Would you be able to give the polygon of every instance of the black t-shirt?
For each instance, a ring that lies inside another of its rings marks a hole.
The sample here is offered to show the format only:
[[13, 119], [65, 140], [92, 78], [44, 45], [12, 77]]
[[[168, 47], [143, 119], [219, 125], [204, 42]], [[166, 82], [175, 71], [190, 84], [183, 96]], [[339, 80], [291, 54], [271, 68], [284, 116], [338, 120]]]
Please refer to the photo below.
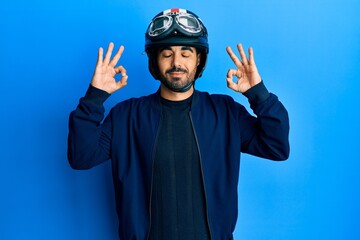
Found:
[[180, 240], [184, 239], [189, 240], [204, 240], [210, 239], [207, 221], [204, 188], [201, 170], [199, 154], [190, 118], [190, 112], [191, 98], [184, 100], [175, 102], [162, 99], [163, 109], [161, 122], [155, 150], [153, 185], [151, 201], [151, 223], [150, 238], [154, 240]]

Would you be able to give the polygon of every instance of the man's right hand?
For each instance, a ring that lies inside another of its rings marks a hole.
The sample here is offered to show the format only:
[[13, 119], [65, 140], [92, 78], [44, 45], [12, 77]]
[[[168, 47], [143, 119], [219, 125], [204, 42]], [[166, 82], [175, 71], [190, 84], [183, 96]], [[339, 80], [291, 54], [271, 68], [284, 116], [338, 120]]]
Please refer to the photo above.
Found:
[[[113, 52], [114, 45], [111, 41], [106, 52], [105, 58], [103, 58], [103, 48], [100, 47], [98, 53], [98, 58], [94, 74], [92, 80], [91, 84], [92, 86], [105, 91], [111, 94], [127, 85], [127, 81], [128, 77], [126, 74], [126, 69], [122, 66], [116, 66], [124, 50], [124, 46], [120, 46], [117, 52], [111, 60], [112, 50]], [[116, 81], [115, 77], [117, 74], [121, 74], [122, 78], [118, 81]]]

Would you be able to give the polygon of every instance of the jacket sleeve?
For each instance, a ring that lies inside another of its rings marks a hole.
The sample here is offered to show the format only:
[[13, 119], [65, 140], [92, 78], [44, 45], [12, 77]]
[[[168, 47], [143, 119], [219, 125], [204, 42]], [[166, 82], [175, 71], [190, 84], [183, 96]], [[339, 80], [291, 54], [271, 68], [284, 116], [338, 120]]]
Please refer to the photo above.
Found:
[[70, 166], [74, 169], [89, 169], [109, 159], [111, 142], [111, 122], [108, 118], [102, 123], [104, 116], [105, 109], [104, 109], [103, 104], [110, 95], [106, 92], [96, 88], [90, 85], [85, 96], [81, 98], [77, 107], [70, 115], [69, 120], [68, 149], [67, 155]]
[[289, 119], [287, 111], [276, 95], [269, 93], [262, 81], [261, 82], [243, 94], [249, 99], [251, 109], [252, 109], [257, 117], [248, 116], [241, 122], [246, 123], [240, 128], [241, 132], [242, 140], [241, 144], [242, 152], [273, 160], [286, 160], [289, 156], [290, 150], [289, 139]]

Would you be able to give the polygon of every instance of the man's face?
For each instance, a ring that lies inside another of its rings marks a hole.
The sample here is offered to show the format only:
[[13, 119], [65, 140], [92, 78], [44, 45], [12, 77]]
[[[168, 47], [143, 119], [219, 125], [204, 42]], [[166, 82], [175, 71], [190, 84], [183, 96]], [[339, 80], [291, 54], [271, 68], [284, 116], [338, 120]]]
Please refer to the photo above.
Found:
[[186, 86], [190, 83], [194, 81], [196, 71], [198, 66], [200, 62], [200, 53], [198, 53], [194, 47], [184, 46], [170, 46], [160, 49], [158, 54], [158, 58], [157, 58], [161, 80], [166, 81], [166, 83], [174, 89], [181, 89]]

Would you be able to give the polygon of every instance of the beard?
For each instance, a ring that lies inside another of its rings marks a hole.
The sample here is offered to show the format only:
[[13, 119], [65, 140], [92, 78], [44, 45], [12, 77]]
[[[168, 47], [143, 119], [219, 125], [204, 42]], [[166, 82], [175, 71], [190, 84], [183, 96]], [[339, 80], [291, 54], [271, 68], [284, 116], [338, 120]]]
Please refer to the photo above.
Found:
[[[160, 81], [169, 89], [176, 92], [185, 92], [189, 90], [193, 84], [195, 80], [195, 74], [197, 69], [196, 68], [192, 71], [189, 73], [186, 69], [173, 67], [165, 72], [165, 75], [161, 75], [161, 77]], [[181, 77], [175, 77], [169, 76], [170, 74], [175, 72], [176, 73], [183, 73]]]

